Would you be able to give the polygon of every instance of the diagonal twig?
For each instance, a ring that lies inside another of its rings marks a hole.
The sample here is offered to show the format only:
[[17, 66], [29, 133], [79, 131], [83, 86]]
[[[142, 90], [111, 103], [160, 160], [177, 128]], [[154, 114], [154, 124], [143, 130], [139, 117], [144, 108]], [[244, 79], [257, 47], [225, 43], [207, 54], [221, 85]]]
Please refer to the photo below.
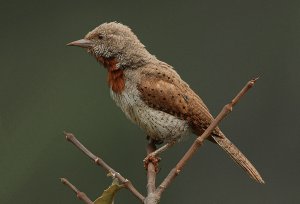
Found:
[[89, 204], [93, 204], [93, 200], [92, 202], [89, 197], [83, 192], [82, 192], [79, 190], [65, 178], [60, 178], [60, 181], [67, 186], [76, 193], [77, 198], [83, 201], [84, 203]]
[[95, 155], [77, 140], [77, 138], [71, 133], [64, 132], [66, 139], [74, 145], [85, 154], [98, 165], [100, 166], [110, 174], [114, 177], [118, 179], [128, 190], [142, 202], [144, 201], [145, 197], [140, 193], [139, 192], [128, 179], [125, 178], [119, 173], [112, 168], [99, 157], [98, 157]]
[[235, 97], [231, 102], [224, 106], [220, 113], [218, 115], [212, 122], [210, 125], [204, 132], [201, 136], [197, 137], [193, 144], [192, 145], [185, 154], [180, 160], [175, 167], [174, 167], [163, 181], [156, 190], [156, 193], [160, 199], [162, 193], [164, 192], [166, 188], [170, 185], [176, 176], [178, 175], [185, 165], [202, 145], [205, 139], [209, 137], [211, 133], [218, 125], [220, 121], [224, 118], [231, 112], [234, 105], [236, 105], [243, 95], [245, 95], [254, 85], [258, 78], [256, 78], [249, 81], [248, 82], [243, 88]]

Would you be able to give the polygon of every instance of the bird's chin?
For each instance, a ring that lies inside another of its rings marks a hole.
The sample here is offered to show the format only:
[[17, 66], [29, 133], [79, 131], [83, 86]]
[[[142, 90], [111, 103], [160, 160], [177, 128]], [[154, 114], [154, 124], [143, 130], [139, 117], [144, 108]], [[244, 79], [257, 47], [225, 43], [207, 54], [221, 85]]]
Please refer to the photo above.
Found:
[[95, 56], [97, 61], [102, 64], [104, 65], [105, 63], [105, 58], [101, 56]]
[[100, 55], [95, 53], [93, 49], [89, 48], [88, 47], [87, 51], [90, 55], [94, 57], [97, 61], [98, 62], [102, 64], [104, 64], [104, 57], [103, 57]]

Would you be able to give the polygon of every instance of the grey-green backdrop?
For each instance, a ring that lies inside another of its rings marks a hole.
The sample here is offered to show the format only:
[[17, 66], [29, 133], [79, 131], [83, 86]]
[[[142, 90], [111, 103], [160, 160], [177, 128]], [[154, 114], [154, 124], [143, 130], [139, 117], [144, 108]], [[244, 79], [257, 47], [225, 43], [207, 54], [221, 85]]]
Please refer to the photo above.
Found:
[[[151, 52], [161, 59], [174, 66], [179, 73], [204, 100], [215, 116], [225, 103], [227, 103], [250, 78], [257, 76], [261, 77], [256, 86], [241, 102], [234, 111], [221, 125], [222, 129], [253, 162], [265, 178], [266, 185], [256, 184], [215, 145], [206, 143], [163, 196], [161, 203], [300, 203], [299, 187], [300, 157], [299, 113], [300, 35], [300, 1], [253, 0], [245, 1], [230, 0], [174, 1], [32, 1], [2, 1], [0, 14], [1, 30], [0, 105], [0, 203], [80, 203], [69, 189], [60, 184], [58, 177], [66, 177], [94, 199], [110, 182], [101, 169], [94, 165], [86, 157], [65, 141], [62, 133], [64, 130], [74, 132], [83, 143], [131, 180], [141, 191], [145, 193], [146, 175], [142, 162], [145, 155], [145, 136], [141, 130], [129, 122], [111, 100], [106, 82], [106, 71], [81, 49], [66, 47], [66, 43], [81, 38], [90, 30], [103, 22], [116, 21], [129, 25]], [[186, 150], [195, 136], [191, 137], [162, 155], [161, 170], [158, 177], [159, 182]], [[127, 190], [122, 190], [117, 196], [116, 203], [139, 203]]]

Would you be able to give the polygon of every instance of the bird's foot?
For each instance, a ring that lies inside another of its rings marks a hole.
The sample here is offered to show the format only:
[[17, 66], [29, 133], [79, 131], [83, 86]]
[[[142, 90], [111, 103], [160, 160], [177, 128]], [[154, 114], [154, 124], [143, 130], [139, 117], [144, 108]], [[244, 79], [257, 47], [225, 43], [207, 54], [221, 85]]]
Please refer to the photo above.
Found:
[[[155, 168], [155, 172], [158, 173], [159, 171], [159, 163], [161, 160], [161, 158], [159, 157], [156, 156], [158, 155], [150, 153], [143, 161], [144, 163], [144, 167], [147, 171], [148, 170], [148, 166], [150, 162], [151, 163], [153, 164]], [[154, 151], [153, 153], [155, 153]]]

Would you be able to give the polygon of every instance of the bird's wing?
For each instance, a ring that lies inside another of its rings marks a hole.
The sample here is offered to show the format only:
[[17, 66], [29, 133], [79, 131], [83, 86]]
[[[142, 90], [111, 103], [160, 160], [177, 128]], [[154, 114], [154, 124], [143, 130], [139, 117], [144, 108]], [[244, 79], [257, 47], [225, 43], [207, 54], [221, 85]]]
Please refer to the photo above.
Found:
[[141, 97], [146, 104], [152, 108], [162, 111], [175, 116], [183, 120], [187, 120], [191, 126], [195, 134], [200, 134], [208, 127], [211, 122], [213, 118], [209, 112], [208, 108], [205, 105], [199, 96], [185, 83], [173, 69], [151, 69], [151, 71], [147, 70], [147, 71], [142, 72], [142, 77], [138, 87]]

